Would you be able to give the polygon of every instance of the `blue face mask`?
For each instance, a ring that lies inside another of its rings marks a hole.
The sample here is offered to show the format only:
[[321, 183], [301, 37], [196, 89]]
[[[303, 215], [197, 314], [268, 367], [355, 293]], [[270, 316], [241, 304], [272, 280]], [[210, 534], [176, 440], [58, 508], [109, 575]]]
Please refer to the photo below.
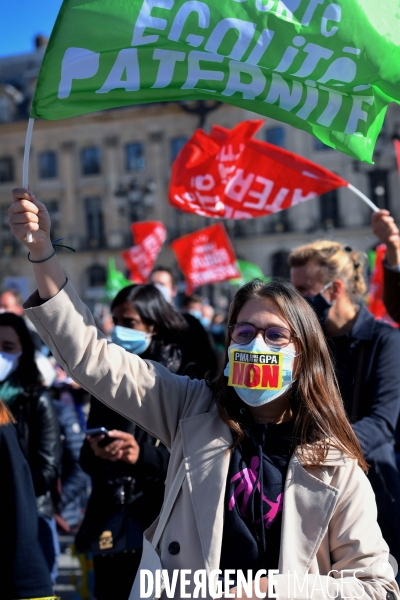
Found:
[[211, 319], [207, 317], [201, 317], [200, 320], [201, 323], [205, 329], [208, 329], [210, 327], [211, 323]]
[[[273, 389], [252, 389], [235, 385], [234, 379], [230, 377], [231, 373], [231, 364], [229, 359], [223, 374], [233, 380], [231, 384], [240, 398], [249, 406], [256, 407], [263, 405], [274, 400], [282, 395], [289, 389], [293, 382], [292, 375], [292, 368], [293, 360], [296, 355], [295, 351], [291, 349], [274, 347], [266, 345], [260, 338], [256, 338], [246, 345], [233, 344], [229, 346], [229, 352], [231, 357], [231, 350], [236, 350], [243, 355], [247, 353], [254, 353], [257, 355], [262, 355], [257, 357], [259, 361], [257, 365], [254, 363], [255, 368], [259, 370], [264, 366], [261, 363], [267, 364], [269, 354], [276, 355], [273, 359], [282, 366], [282, 378], [279, 385], [279, 390], [275, 385]], [[246, 366], [250, 361], [246, 361]], [[264, 359], [260, 356], [268, 358]]]
[[111, 341], [123, 348], [128, 352], [139, 355], [143, 354], [148, 348], [151, 342], [152, 334], [148, 334], [144, 332], [116, 325], [111, 335]]
[[201, 310], [191, 309], [190, 311], [189, 309], [189, 314], [191, 314], [191, 315], [199, 320], [203, 319], [202, 318], [202, 314]]

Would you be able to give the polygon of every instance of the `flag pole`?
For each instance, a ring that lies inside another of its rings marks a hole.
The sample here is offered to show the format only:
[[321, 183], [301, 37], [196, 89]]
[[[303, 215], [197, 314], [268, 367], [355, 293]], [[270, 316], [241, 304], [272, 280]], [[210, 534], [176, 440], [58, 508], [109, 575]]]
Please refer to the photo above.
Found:
[[360, 197], [374, 212], [379, 212], [380, 209], [365, 195], [359, 190], [351, 184], [349, 183], [348, 182], [347, 186], [350, 190]]
[[[28, 188], [29, 170], [29, 159], [33, 127], [34, 123], [34, 119], [29, 118], [26, 136], [23, 163], [23, 169], [22, 188]], [[32, 232], [28, 232], [27, 237], [27, 243], [33, 243], [33, 237]]]

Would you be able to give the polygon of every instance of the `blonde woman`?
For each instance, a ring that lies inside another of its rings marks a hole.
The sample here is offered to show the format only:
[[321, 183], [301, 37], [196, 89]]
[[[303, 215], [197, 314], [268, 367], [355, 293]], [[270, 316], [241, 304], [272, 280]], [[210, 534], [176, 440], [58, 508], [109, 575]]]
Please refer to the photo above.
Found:
[[[166, 482], [166, 499], [161, 519], [144, 532], [144, 557], [150, 553], [153, 563], [165, 570], [172, 588], [168, 597], [191, 598], [201, 582], [195, 575], [207, 575], [209, 585], [200, 592], [210, 600], [216, 596], [212, 575], [219, 571], [225, 573], [224, 592], [235, 587], [235, 576], [253, 577], [245, 596], [250, 599], [274, 593], [281, 600], [292, 598], [321, 600], [330, 597], [362, 597], [373, 600], [398, 600], [399, 590], [388, 562], [388, 549], [376, 521], [376, 506], [372, 490], [363, 470], [367, 469], [359, 444], [344, 413], [326, 344], [313, 310], [289, 284], [255, 280], [239, 290], [230, 307], [225, 351], [226, 363], [214, 382], [193, 380], [174, 374], [156, 362], [145, 360], [111, 343], [97, 330], [90, 312], [82, 303], [61, 268], [50, 241], [50, 220], [44, 205], [23, 189], [13, 190], [14, 202], [9, 211], [12, 231], [24, 243], [28, 231], [34, 232], [29, 259], [33, 261], [38, 290], [28, 301], [28, 313], [63, 368], [96, 397], [161, 440], [171, 452]], [[129, 600], [149, 596], [134, 587]], [[111, 455], [119, 451], [114, 442], [106, 446]], [[295, 592], [293, 574], [302, 587]], [[243, 366], [250, 379], [243, 384]], [[256, 378], [262, 371], [262, 383], [255, 385]]]
[[334, 358], [335, 370], [345, 407], [361, 446], [367, 462], [370, 466], [369, 478], [375, 493], [378, 509], [378, 521], [391, 552], [400, 564], [400, 480], [394, 453], [394, 434], [400, 409], [400, 334], [398, 330], [382, 322], [376, 321], [363, 303], [367, 287], [363, 274], [364, 258], [362, 254], [336, 242], [323, 240], [294, 249], [289, 256], [292, 283], [314, 308], [321, 323]]

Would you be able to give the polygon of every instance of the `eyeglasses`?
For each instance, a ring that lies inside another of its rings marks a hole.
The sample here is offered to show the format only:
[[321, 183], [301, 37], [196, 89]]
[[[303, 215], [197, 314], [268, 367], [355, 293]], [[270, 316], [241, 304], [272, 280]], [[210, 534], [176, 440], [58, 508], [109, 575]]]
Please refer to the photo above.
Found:
[[250, 343], [255, 338], [259, 331], [263, 332], [265, 341], [266, 343], [276, 347], [283, 348], [287, 346], [296, 335], [286, 328], [278, 326], [273, 326], [266, 329], [257, 328], [250, 323], [237, 323], [237, 324], [229, 326], [232, 341], [240, 345], [244, 345]]

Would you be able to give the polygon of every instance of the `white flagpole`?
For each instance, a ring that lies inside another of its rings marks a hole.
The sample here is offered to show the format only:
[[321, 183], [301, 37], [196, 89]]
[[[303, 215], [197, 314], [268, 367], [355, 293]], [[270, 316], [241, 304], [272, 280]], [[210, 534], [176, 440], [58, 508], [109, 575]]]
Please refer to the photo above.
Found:
[[379, 209], [368, 197], [355, 187], [352, 184], [348, 183], [347, 186], [350, 190], [360, 197], [374, 212], [379, 212]]
[[[29, 178], [29, 159], [33, 127], [34, 123], [34, 119], [29, 118], [26, 137], [23, 162], [23, 173], [22, 188], [28, 188]], [[33, 238], [32, 231], [27, 234], [27, 242], [32, 244]]]

